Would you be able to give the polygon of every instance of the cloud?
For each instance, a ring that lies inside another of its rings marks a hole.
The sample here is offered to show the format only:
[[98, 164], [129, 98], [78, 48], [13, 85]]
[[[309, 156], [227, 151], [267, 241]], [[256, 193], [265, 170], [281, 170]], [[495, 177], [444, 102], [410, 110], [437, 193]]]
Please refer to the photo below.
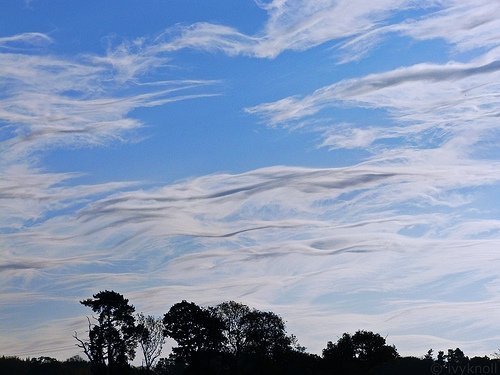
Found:
[[[286, 50], [302, 51], [329, 41], [353, 37], [368, 32], [394, 14], [400, 11], [414, 7], [414, 2], [402, 0], [386, 0], [373, 3], [345, 1], [283, 1], [279, 0], [268, 3], [257, 2], [268, 14], [268, 19], [263, 29], [255, 35], [246, 35], [228, 26], [206, 23], [201, 23], [169, 30], [163, 35], [166, 42], [157, 48], [169, 51], [185, 48], [192, 48], [213, 51], [221, 51], [230, 55], [245, 55], [264, 58], [273, 58]], [[426, 7], [429, 2], [421, 2], [420, 7]]]
[[[306, 96], [292, 96], [273, 102], [260, 104], [246, 109], [248, 113], [258, 115], [267, 126], [318, 132], [322, 138], [320, 146], [333, 149], [346, 148], [366, 148], [380, 159], [387, 157], [411, 158], [434, 154], [441, 159], [465, 158], [477, 154], [487, 146], [484, 142], [499, 131], [496, 119], [500, 110], [497, 101], [497, 81], [500, 77], [498, 57], [493, 50], [467, 63], [450, 62], [445, 64], [419, 64], [390, 71], [337, 82], [321, 88]], [[366, 120], [343, 122], [342, 111], [349, 112], [360, 108], [368, 111], [376, 110], [385, 112], [385, 120]], [[338, 110], [337, 119], [330, 114], [330, 109]], [[396, 150], [393, 140], [399, 143]], [[415, 152], [415, 147], [421, 148], [420, 152]]]
[[[1, 84], [4, 94], [0, 101], [0, 120], [12, 129], [7, 140], [2, 142], [5, 149], [4, 159], [19, 159], [43, 148], [72, 144], [78, 146], [101, 145], [112, 140], [125, 140], [124, 135], [143, 126], [139, 120], [129, 117], [129, 113], [136, 108], [157, 106], [177, 101], [213, 95], [213, 93], [196, 91], [197, 88], [213, 84], [213, 81], [163, 81], [154, 86], [141, 84], [137, 76], [141, 69], [126, 74], [126, 80], [122, 72], [123, 64], [119, 66], [117, 75], [114, 75], [115, 65], [109, 63], [108, 59], [82, 57], [80, 61], [70, 61], [55, 57], [8, 53], [0, 54]], [[154, 63], [144, 57], [142, 64], [147, 66]], [[117, 89], [118, 85], [124, 93], [128, 87], [128, 94], [118, 94]], [[128, 56], [134, 61], [135, 56]]]
[[[308, 0], [292, 1], [274, 0], [269, 2], [257, 1], [257, 5], [267, 12], [267, 21], [260, 31], [252, 35], [245, 34], [232, 27], [224, 25], [202, 22], [186, 26], [179, 25], [164, 32], [156, 41], [158, 51], [174, 51], [185, 48], [190, 48], [215, 52], [220, 51], [230, 56], [241, 55], [262, 58], [275, 58], [286, 50], [303, 51], [325, 43], [334, 43], [333, 48], [339, 62], [346, 63], [363, 58], [379, 45], [391, 34], [410, 38], [417, 41], [440, 39], [452, 45], [457, 53], [478, 49], [490, 49], [498, 45], [496, 35], [499, 20], [495, 17], [499, 5], [486, 0], [480, 0], [465, 4], [457, 0], [431, 1], [388, 0], [373, 2], [334, 0], [312, 1]], [[442, 25], [451, 25], [444, 29]]]
[[46, 34], [33, 32], [31, 33], [24, 33], [6, 37], [0, 37], [0, 48], [16, 48], [12, 45], [19, 44], [25, 44], [33, 46], [50, 44], [54, 41]]
[[500, 9], [500, 5], [494, 2], [484, 1], [481, 0], [468, 3], [454, 0], [443, 2], [445, 5], [442, 9], [426, 17], [423, 17], [412, 22], [404, 23], [397, 27], [400, 32], [417, 40], [440, 39], [444, 40], [453, 46], [459, 51], [466, 51], [479, 48], [484, 49], [498, 46], [498, 41], [496, 37], [500, 21], [496, 15]]
[[[0, 205], [4, 214], [0, 219], [0, 231], [18, 230], [39, 220], [43, 220], [59, 210], [77, 206], [100, 194], [106, 194], [131, 185], [130, 183], [108, 183], [92, 186], [75, 186], [69, 182], [80, 174], [76, 173], [48, 173], [39, 166], [39, 153], [49, 148], [101, 146], [114, 141], [132, 141], [135, 133], [143, 125], [141, 121], [129, 116], [130, 111], [142, 107], [152, 107], [179, 101], [215, 95], [206, 89], [215, 81], [189, 80], [151, 82], [143, 80], [142, 72], [150, 68], [158, 68], [156, 63], [164, 58], [160, 56], [150, 56], [118, 46], [115, 50], [110, 49], [105, 57], [100, 56], [80, 55], [71, 59], [53, 56], [42, 50], [0, 50], [0, 86], [3, 92], [0, 97], [1, 147], [0, 170], [2, 177], [0, 184]], [[0, 45], [9, 46], [20, 43], [39, 45], [53, 40], [46, 35], [38, 33], [27, 33], [0, 38]], [[133, 71], [127, 70], [124, 63], [119, 64], [115, 61], [126, 61], [134, 65], [139, 58], [142, 65]]]
[[[443, 65], [431, 64], [420, 64], [409, 67], [401, 68], [385, 73], [373, 74], [362, 78], [346, 80], [318, 89], [314, 93], [303, 98], [289, 97], [275, 102], [262, 104], [257, 106], [248, 108], [247, 112], [265, 116], [271, 125], [297, 119], [316, 114], [322, 109], [328, 106], [333, 106], [339, 102], [343, 102], [348, 105], [354, 105], [384, 108], [397, 107], [396, 98], [388, 95], [382, 96], [377, 100], [370, 95], [374, 93], [379, 94], [394, 88], [399, 92], [414, 83], [424, 83], [430, 86], [444, 82], [454, 83], [454, 82], [471, 78], [475, 79], [483, 74], [487, 77], [479, 77], [480, 81], [489, 82], [490, 75], [495, 75], [500, 69], [500, 62], [495, 60], [480, 65], [476, 64], [451, 63]], [[465, 94], [466, 86], [452, 85], [451, 89], [457, 89], [457, 93]], [[417, 93], [430, 95], [429, 90], [422, 90]], [[413, 97], [402, 102], [407, 106]], [[428, 99], [439, 99], [439, 97], [432, 96]], [[475, 90], [474, 85], [469, 88]], [[418, 102], [414, 105], [419, 106]]]

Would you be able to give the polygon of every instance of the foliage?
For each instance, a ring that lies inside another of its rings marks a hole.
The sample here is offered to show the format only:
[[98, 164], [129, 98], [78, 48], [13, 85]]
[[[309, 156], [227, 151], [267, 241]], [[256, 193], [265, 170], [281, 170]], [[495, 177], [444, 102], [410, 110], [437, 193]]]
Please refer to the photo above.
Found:
[[281, 317], [272, 312], [263, 312], [258, 310], [254, 310], [245, 315], [245, 329], [244, 333], [246, 337], [246, 343], [245, 348], [248, 352], [274, 359], [292, 349], [291, 345], [293, 342], [292, 338], [286, 334], [285, 324]]
[[221, 321], [223, 325], [223, 332], [227, 349], [231, 353], [237, 356], [242, 352], [246, 344], [246, 334], [248, 321], [246, 318], [251, 311], [249, 307], [240, 303], [233, 301], [227, 301], [216, 306], [212, 311]]
[[225, 338], [222, 333], [223, 325], [221, 321], [208, 309], [202, 308], [194, 303], [183, 300], [182, 302], [173, 305], [170, 309], [164, 316], [163, 320], [165, 336], [172, 337], [179, 346], [172, 348], [173, 358], [187, 362], [190, 362], [198, 353], [210, 351], [214, 352], [221, 351], [225, 342]]
[[[134, 307], [121, 295], [112, 291], [103, 291], [80, 303], [91, 308], [96, 315], [92, 321], [88, 317], [89, 339], [84, 341], [75, 334], [78, 344], [90, 361], [89, 363], [76, 355], [62, 362], [50, 357], [42, 357], [22, 359], [15, 357], [0, 357], [0, 374], [33, 375], [59, 374], [78, 375], [105, 374], [208, 375], [248, 375], [252, 374], [267, 375], [400, 375], [420, 375], [434, 373], [500, 373], [500, 359], [491, 359], [487, 357], [474, 357], [470, 359], [458, 348], [439, 352], [435, 358], [432, 348], [421, 358], [411, 357], [400, 357], [395, 347], [387, 344], [385, 338], [374, 332], [359, 330], [353, 335], [345, 333], [335, 342], [329, 341], [320, 356], [308, 353], [299, 345], [295, 336], [287, 333], [284, 320], [273, 312], [257, 310], [233, 301], [224, 302], [214, 307], [201, 307], [192, 302], [183, 301], [173, 305], [162, 319], [138, 314], [135, 326]], [[164, 335], [176, 340], [178, 346], [173, 348], [170, 357], [158, 360], [164, 341]], [[144, 367], [129, 366], [128, 361], [132, 360], [139, 342], [144, 355]]]
[[148, 373], [150, 373], [157, 358], [160, 356], [164, 342], [164, 337], [163, 332], [164, 328], [163, 323], [161, 318], [156, 318], [150, 315], [146, 316], [142, 313], [137, 315], [137, 331], [138, 339], [144, 358], [144, 365]]
[[390, 346], [386, 345], [386, 339], [379, 335], [379, 334], [368, 331], [360, 330], [355, 333], [352, 338], [352, 342], [354, 347], [355, 356], [358, 360], [373, 364], [380, 363], [392, 360], [398, 357], [398, 354], [394, 346]]
[[77, 345], [82, 349], [89, 359], [91, 363], [93, 373], [98, 374], [104, 373], [115, 374], [120, 374], [126, 371], [128, 367], [128, 361], [134, 359], [137, 340], [134, 313], [135, 309], [122, 295], [116, 292], [106, 290], [93, 295], [93, 297], [82, 301], [80, 303], [91, 308], [94, 313], [98, 314], [96, 320], [98, 324], [92, 324], [89, 318], [89, 341], [80, 340], [75, 332], [74, 338], [78, 341]]
[[353, 336], [346, 332], [342, 336], [336, 343], [328, 342], [326, 347], [322, 352], [325, 364], [329, 368], [340, 374], [352, 374], [363, 373], [381, 364], [393, 361], [399, 357], [395, 347], [386, 345], [386, 340], [378, 334], [369, 331], [359, 330]]
[[44, 356], [33, 358], [21, 359], [17, 357], [0, 357], [0, 374], [31, 375], [89, 375], [90, 371], [89, 364], [80, 357], [73, 357], [63, 362], [60, 362], [54, 358]]

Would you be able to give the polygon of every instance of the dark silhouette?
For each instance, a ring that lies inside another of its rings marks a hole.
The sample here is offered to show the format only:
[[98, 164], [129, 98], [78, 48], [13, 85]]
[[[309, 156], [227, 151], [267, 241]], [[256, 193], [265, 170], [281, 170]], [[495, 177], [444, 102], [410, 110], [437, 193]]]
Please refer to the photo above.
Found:
[[96, 318], [97, 324], [92, 324], [89, 318], [89, 341], [84, 341], [74, 335], [78, 342], [78, 346], [82, 349], [88, 358], [91, 364], [91, 369], [93, 374], [123, 374], [127, 372], [129, 368], [128, 361], [135, 357], [135, 350], [137, 343], [137, 338], [134, 314], [135, 308], [119, 293], [112, 291], [101, 291], [91, 298], [81, 301], [80, 303], [91, 308], [99, 316]]
[[361, 330], [352, 335], [345, 333], [334, 345], [331, 341], [327, 343], [327, 347], [323, 351], [323, 358], [326, 365], [336, 373], [343, 374], [363, 374], [380, 364], [393, 361], [399, 356], [395, 347], [386, 345], [386, 340], [378, 334], [367, 331]]
[[[43, 357], [22, 359], [15, 357], [0, 357], [0, 374], [39, 375], [57, 374], [74, 375], [154, 374], [160, 375], [391, 375], [472, 374], [500, 374], [500, 360], [486, 357], [474, 357], [470, 359], [458, 348], [439, 352], [435, 358], [432, 348], [420, 358], [399, 356], [395, 346], [387, 344], [385, 338], [374, 332], [360, 330], [353, 334], [345, 333], [335, 342], [329, 341], [320, 356], [306, 352], [305, 348], [299, 345], [295, 336], [287, 333], [284, 320], [275, 313], [257, 310], [233, 301], [224, 302], [214, 307], [201, 307], [192, 302], [184, 301], [174, 304], [162, 319], [139, 314], [135, 325], [133, 306], [120, 294], [113, 291], [103, 291], [80, 303], [91, 308], [96, 315], [95, 322], [88, 318], [89, 330], [89, 339], [83, 340], [74, 334], [79, 346], [87, 356], [88, 362], [77, 356], [62, 362], [50, 357]], [[168, 358], [157, 359], [164, 341], [164, 335], [174, 339], [177, 344]], [[141, 345], [144, 357], [144, 367], [129, 366], [129, 362], [134, 358], [137, 343]]]
[[172, 358], [187, 363], [191, 363], [195, 357], [208, 352], [221, 352], [226, 338], [222, 335], [223, 324], [209, 309], [205, 309], [192, 302], [188, 302], [184, 300], [172, 306], [169, 311], [165, 314], [163, 320], [165, 336], [172, 337], [179, 346], [172, 348]]
[[223, 333], [225, 340], [227, 350], [236, 357], [239, 357], [246, 345], [246, 334], [248, 322], [247, 316], [251, 311], [248, 306], [232, 301], [228, 301], [220, 304], [213, 308], [212, 309], [213, 313], [220, 319], [223, 325]]
[[90, 371], [89, 364], [79, 356], [72, 357], [62, 362], [50, 357], [42, 356], [43, 357], [29, 358], [22, 360], [16, 357], [0, 357], [0, 374], [11, 375], [89, 375]]
[[[179, 366], [179, 362], [183, 365], [187, 366], [186, 373], [221, 374], [263, 374], [268, 373], [272, 374], [287, 373], [284, 369], [298, 357], [307, 362], [316, 361], [320, 358], [304, 353], [305, 348], [298, 346], [295, 336], [286, 334], [285, 324], [281, 317], [272, 312], [263, 312], [233, 301], [224, 302], [214, 307], [203, 308], [191, 302], [183, 301], [174, 305], [164, 317], [165, 335], [174, 339], [179, 346], [172, 348], [170, 367]], [[299, 362], [295, 360], [295, 368], [299, 368]], [[167, 361], [161, 363], [165, 367]]]
[[163, 332], [164, 328], [163, 323], [161, 318], [156, 318], [150, 315], [146, 316], [142, 313], [137, 315], [137, 327], [138, 341], [142, 351], [146, 373], [151, 373], [154, 364], [157, 358], [160, 356], [164, 342], [164, 336]]
[[257, 310], [253, 310], [246, 315], [244, 319], [245, 323], [245, 329], [244, 333], [246, 337], [245, 351], [253, 354], [271, 359], [276, 359], [287, 352], [292, 350], [292, 345], [294, 342], [293, 337], [286, 335], [285, 324], [281, 317], [272, 312], [264, 312]]

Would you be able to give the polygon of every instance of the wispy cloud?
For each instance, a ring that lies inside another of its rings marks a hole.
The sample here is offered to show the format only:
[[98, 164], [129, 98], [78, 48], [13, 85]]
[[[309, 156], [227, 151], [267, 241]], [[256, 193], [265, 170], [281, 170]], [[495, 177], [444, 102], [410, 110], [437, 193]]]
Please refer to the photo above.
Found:
[[414, 20], [416, 21], [404, 23], [395, 28], [402, 33], [418, 40], [438, 39], [443, 39], [459, 51], [466, 51], [476, 49], [485, 49], [498, 46], [497, 32], [500, 22], [496, 15], [500, 9], [500, 4], [493, 2], [480, 0], [466, 3], [454, 0], [441, 2], [443, 5], [441, 9], [433, 14]]
[[[474, 147], [498, 131], [497, 117], [500, 110], [497, 103], [498, 89], [497, 81], [500, 76], [500, 65], [493, 50], [469, 63], [420, 64], [391, 71], [338, 82], [322, 88], [304, 97], [290, 97], [248, 108], [247, 112], [261, 116], [264, 123], [272, 127], [305, 128], [323, 133], [322, 146], [333, 148], [371, 148], [380, 156], [382, 150], [395, 147], [388, 143], [393, 138], [403, 143], [397, 148], [404, 148], [414, 156], [423, 154], [408, 150], [415, 146], [430, 150], [434, 148], [444, 157], [447, 152], [451, 158], [473, 154], [477, 151]], [[363, 119], [358, 123], [344, 123], [341, 117], [337, 119], [322, 113], [329, 108], [347, 110], [359, 108], [385, 110], [389, 120], [385, 124], [375, 123], [371, 125]]]
[[[333, 42], [339, 62], [345, 63], [364, 57], [390, 34], [400, 35], [417, 40], [441, 39], [447, 42], [457, 52], [491, 48], [497, 46], [496, 32], [500, 23], [495, 15], [498, 11], [498, 4], [483, 0], [466, 3], [454, 0], [434, 1], [387, 0], [374, 2], [352, 1], [311, 1], [307, 0], [293, 1], [274, 0], [269, 2], [256, 2], [268, 15], [267, 21], [262, 29], [254, 35], [248, 35], [228, 26], [203, 22], [169, 29], [159, 39], [157, 50], [172, 51], [184, 48], [191, 48], [212, 51], [220, 51], [231, 56], [242, 55], [263, 58], [275, 58], [286, 50], [303, 51], [327, 42]], [[448, 28], [441, 27], [449, 24]]]
[[0, 37], [0, 48], [15, 48], [19, 48], [19, 45], [25, 44], [29, 46], [33, 46], [46, 45], [51, 43], [54, 41], [48, 35], [41, 33], [31, 32], [33, 33], [25, 33], [9, 36], [4, 37]]
[[[199, 23], [186, 27], [179, 27], [175, 30], [169, 30], [165, 34], [165, 43], [158, 48], [170, 51], [182, 48], [194, 48], [215, 51], [221, 51], [230, 55], [236, 55], [240, 54], [256, 57], [273, 58], [286, 50], [302, 51], [329, 41], [355, 37], [367, 33], [386, 21], [390, 16], [406, 9], [416, 8], [414, 1], [398, 0], [386, 0], [369, 3], [358, 1], [288, 1], [276, 0], [268, 3], [257, 2], [268, 14], [268, 19], [263, 29], [255, 35], [246, 35], [228, 26], [205, 23]], [[421, 2], [420, 7], [425, 7], [434, 2]]]
[[[129, 185], [125, 183], [113, 183], [94, 186], [68, 186], [68, 180], [77, 177], [78, 173], [46, 173], [38, 164], [38, 152], [55, 147], [81, 147], [103, 145], [113, 141], [131, 141], [135, 131], [144, 125], [140, 120], [130, 117], [129, 113], [136, 108], [158, 106], [178, 101], [214, 95], [207, 87], [214, 81], [189, 80], [153, 82], [143, 81], [141, 74], [144, 70], [157, 67], [157, 62], [165, 58], [158, 56], [144, 56], [138, 51], [127, 53], [127, 48], [120, 46], [103, 56], [80, 55], [71, 60], [51, 55], [43, 50], [11, 50], [21, 44], [39, 45], [52, 40], [46, 34], [29, 33], [0, 38], [0, 46], [10, 47], [0, 53], [0, 86], [3, 92], [0, 98], [1, 148], [0, 169], [3, 177], [0, 183], [0, 202], [2, 209], [1, 228], [19, 228], [26, 224], [43, 218], [48, 212], [70, 206], [76, 206], [91, 196], [108, 193]], [[135, 64], [138, 59], [142, 60], [140, 66], [131, 72], [127, 67]], [[198, 89], [205, 86], [205, 91]]]
[[[104, 144], [110, 140], [124, 140], [123, 135], [137, 129], [142, 126], [142, 122], [127, 115], [133, 110], [140, 107], [152, 107], [176, 101], [205, 96], [214, 94], [194, 91], [198, 87], [212, 84], [212, 81], [168, 81], [158, 82], [156, 86], [140, 84], [139, 78], [140, 68], [132, 72], [123, 66], [134, 65], [135, 55], [120, 56], [120, 64], [114, 60], [110, 63], [110, 57], [82, 57], [81, 61], [70, 61], [55, 57], [8, 53], [2, 53], [0, 57], [1, 82], [4, 94], [0, 102], [0, 118], [11, 130], [11, 136], [3, 142], [4, 158], [17, 159], [31, 153], [35, 150], [49, 146], [73, 144], [83, 146]], [[151, 59], [143, 58], [142, 65], [147, 66], [154, 64], [158, 58]], [[129, 94], [117, 94], [117, 86], [124, 92], [128, 87]], [[128, 59], [133, 60], [129, 65]]]

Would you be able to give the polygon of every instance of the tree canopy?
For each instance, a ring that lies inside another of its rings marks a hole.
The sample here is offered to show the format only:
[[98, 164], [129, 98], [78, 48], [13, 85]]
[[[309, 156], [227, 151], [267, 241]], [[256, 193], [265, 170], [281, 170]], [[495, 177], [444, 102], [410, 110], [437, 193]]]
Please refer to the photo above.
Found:
[[[78, 345], [88, 357], [89, 363], [79, 358], [62, 363], [50, 357], [44, 357], [23, 361], [16, 358], [0, 357], [0, 374], [5, 369], [16, 369], [5, 373], [28, 374], [61, 374], [97, 375], [126, 374], [189, 375], [194, 374], [213, 375], [253, 374], [268, 375], [368, 375], [425, 374], [438, 370], [442, 373], [461, 373], [468, 369], [473, 369], [474, 373], [497, 373], [499, 360], [486, 357], [475, 357], [470, 359], [458, 348], [438, 352], [436, 358], [432, 349], [420, 358], [412, 357], [400, 357], [394, 345], [389, 345], [381, 334], [359, 329], [354, 334], [344, 333], [334, 342], [328, 341], [320, 356], [308, 353], [299, 345], [295, 336], [287, 332], [285, 321], [274, 312], [258, 310], [234, 301], [227, 301], [214, 306], [203, 307], [186, 300], [173, 304], [161, 319], [139, 313], [134, 319], [135, 308], [119, 293], [112, 291], [102, 291], [80, 302], [91, 309], [95, 315], [88, 319], [88, 341], [74, 335]], [[142, 369], [131, 367], [128, 362], [134, 359], [137, 343], [141, 347], [144, 357]], [[165, 337], [174, 340], [175, 344], [168, 358], [159, 358]]]
[[172, 338], [177, 342], [178, 346], [172, 348], [173, 357], [180, 360], [189, 361], [198, 353], [212, 351], [220, 351], [225, 343], [225, 338], [222, 333], [223, 324], [210, 310], [202, 308], [194, 303], [183, 300], [182, 302], [174, 304], [164, 316], [163, 320], [164, 328], [164, 335]]
[[89, 341], [80, 340], [75, 333], [75, 338], [79, 341], [79, 345], [87, 356], [93, 367], [93, 372], [97, 374], [103, 373], [114, 374], [122, 374], [128, 367], [128, 362], [134, 358], [137, 341], [137, 337], [134, 314], [135, 308], [120, 293], [105, 290], [93, 295], [93, 297], [79, 302], [84, 305], [91, 308], [93, 312], [97, 314], [96, 322], [92, 323], [89, 318]]
[[145, 369], [148, 374], [151, 370], [155, 362], [161, 353], [165, 338], [164, 337], [164, 326], [161, 318], [157, 318], [151, 315], [146, 316], [142, 313], [137, 315], [137, 333], [138, 341], [142, 351]]

